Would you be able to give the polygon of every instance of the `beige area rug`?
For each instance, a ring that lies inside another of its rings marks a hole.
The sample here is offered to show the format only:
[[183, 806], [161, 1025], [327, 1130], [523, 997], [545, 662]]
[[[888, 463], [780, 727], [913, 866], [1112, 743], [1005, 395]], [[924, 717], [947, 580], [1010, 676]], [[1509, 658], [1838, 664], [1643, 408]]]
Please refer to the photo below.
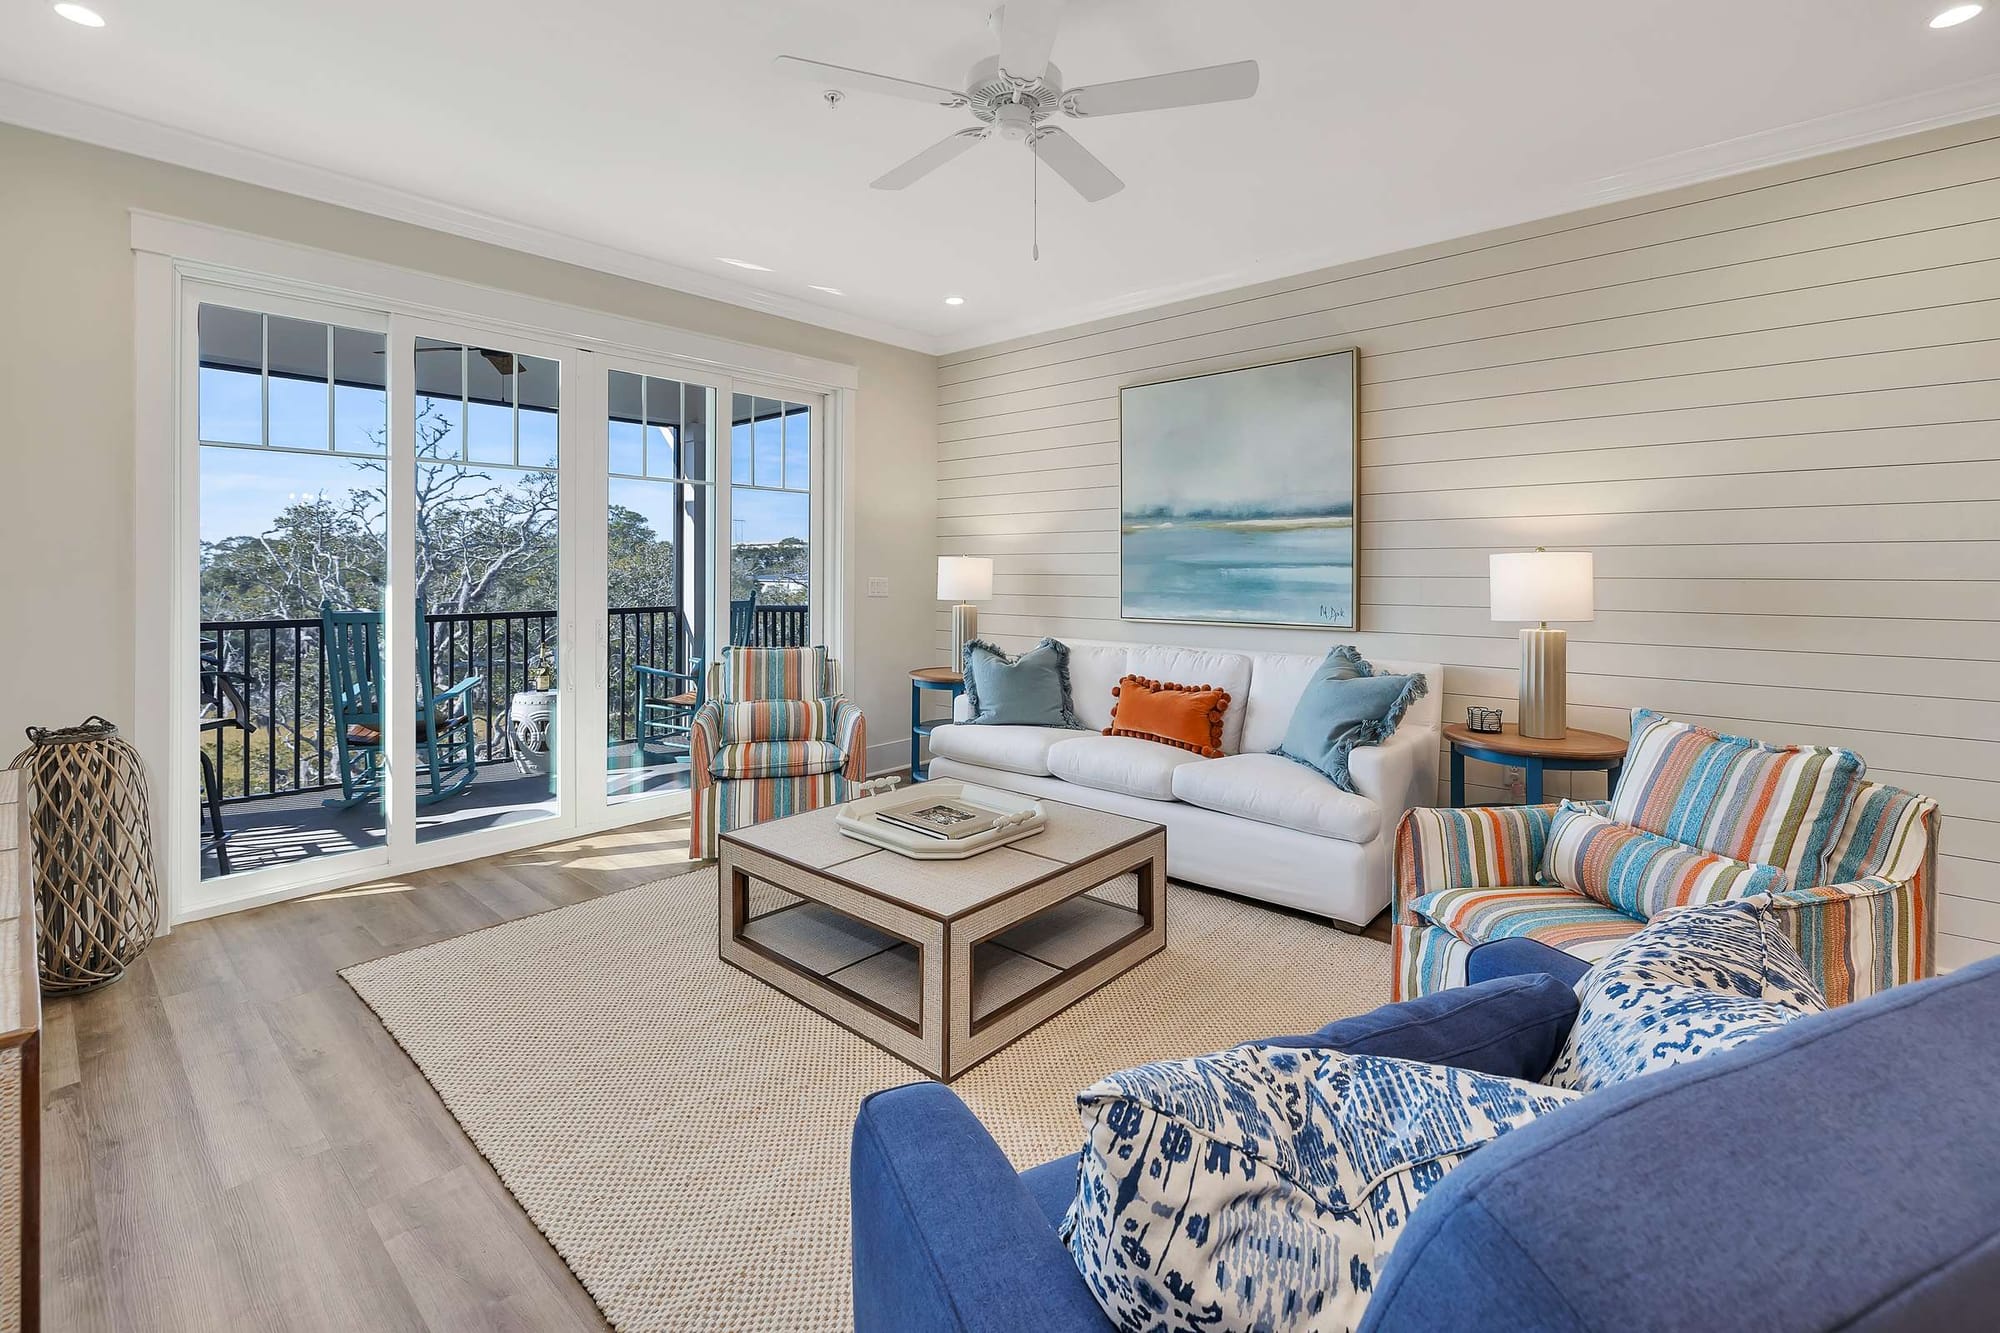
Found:
[[[850, 1325], [847, 1152], [852, 1118], [865, 1094], [921, 1078], [912, 1068], [716, 958], [715, 871], [710, 867], [353, 967], [342, 973], [413, 1059], [499, 1175], [621, 1333], [679, 1330], [838, 1330]], [[1208, 1052], [1252, 1037], [1300, 1032], [1380, 1004], [1387, 994], [1388, 946], [1308, 921], [1177, 885], [1169, 888], [1168, 947], [960, 1078], [954, 1086], [1020, 1168], [1073, 1152], [1080, 1136], [1073, 1095], [1105, 1072], [1148, 1061]]]

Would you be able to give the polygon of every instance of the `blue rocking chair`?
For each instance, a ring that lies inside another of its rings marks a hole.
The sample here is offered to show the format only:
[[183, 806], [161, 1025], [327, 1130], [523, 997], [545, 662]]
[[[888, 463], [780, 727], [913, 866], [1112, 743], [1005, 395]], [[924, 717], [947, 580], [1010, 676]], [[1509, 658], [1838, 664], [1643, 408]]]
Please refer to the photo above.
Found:
[[[337, 611], [322, 603], [322, 646], [332, 687], [342, 798], [327, 800], [326, 805], [345, 809], [381, 797], [383, 720], [379, 674], [382, 613], [373, 611]], [[415, 798], [420, 807], [453, 797], [472, 783], [477, 773], [476, 743], [471, 724], [469, 696], [484, 678], [476, 675], [464, 678], [445, 691], [437, 692], [432, 672], [429, 638], [420, 616], [417, 646], [420, 705], [417, 716], [419, 752], [426, 762], [425, 783]]]
[[[685, 671], [639, 664], [633, 666], [636, 683], [640, 747], [660, 746], [690, 754], [692, 718], [706, 700], [704, 658], [692, 656]], [[754, 641], [761, 587], [753, 584], [749, 598], [730, 601], [729, 644], [747, 646]]]

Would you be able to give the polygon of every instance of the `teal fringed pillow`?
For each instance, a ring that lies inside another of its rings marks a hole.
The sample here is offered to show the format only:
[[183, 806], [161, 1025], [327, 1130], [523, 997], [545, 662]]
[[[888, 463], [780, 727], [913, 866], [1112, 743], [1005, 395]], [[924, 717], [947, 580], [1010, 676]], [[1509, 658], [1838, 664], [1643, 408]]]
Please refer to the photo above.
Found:
[[1011, 657], [997, 646], [979, 639], [965, 644], [962, 665], [967, 697], [973, 712], [972, 723], [983, 725], [1025, 725], [1076, 729], [1082, 726], [1074, 711], [1068, 668], [1069, 648], [1057, 640], [1044, 637], [1036, 647]]
[[1428, 692], [1424, 675], [1380, 675], [1348, 644], [1331, 649], [1301, 696], [1277, 753], [1318, 770], [1344, 791], [1354, 792], [1348, 762], [1355, 746], [1380, 744], [1392, 735], [1410, 705]]

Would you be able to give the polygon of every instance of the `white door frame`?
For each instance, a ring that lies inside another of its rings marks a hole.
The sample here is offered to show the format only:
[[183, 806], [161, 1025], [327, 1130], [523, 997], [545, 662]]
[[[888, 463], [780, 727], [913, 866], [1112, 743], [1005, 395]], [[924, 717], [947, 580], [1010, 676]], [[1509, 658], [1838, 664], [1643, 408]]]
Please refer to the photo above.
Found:
[[[622, 352], [598, 351], [582, 353], [580, 401], [592, 424], [587, 438], [593, 453], [582, 507], [585, 531], [580, 540], [589, 552], [589, 569], [608, 575], [608, 536], [605, 520], [609, 505], [608, 373], [618, 371], [671, 380], [709, 390], [715, 396], [710, 422], [706, 481], [710, 542], [721, 542], [718, 559], [710, 559], [707, 585], [709, 640], [696, 645], [704, 670], [714, 659], [716, 625], [727, 625], [728, 570], [726, 481], [721, 471], [727, 464], [726, 415], [732, 377], [695, 364]], [[608, 577], [599, 577], [594, 587], [583, 592], [585, 615], [579, 626], [581, 640], [589, 650], [580, 734], [599, 738], [608, 734]], [[603, 770], [586, 777], [579, 815], [586, 826], [608, 827], [686, 814], [691, 807], [691, 790], [665, 791], [610, 800]]]
[[[659, 818], [661, 810], [652, 800], [604, 803], [602, 747], [585, 747], [573, 670], [559, 700], [559, 786], [583, 799], [565, 798], [567, 815], [414, 844], [414, 788], [404, 779], [414, 762], [414, 712], [398, 702], [398, 682], [414, 679], [414, 605], [407, 579], [392, 579], [385, 621], [394, 631], [387, 663], [390, 845], [281, 871], [250, 872], [205, 884], [200, 880], [196, 647], [199, 633], [198, 468], [193, 321], [201, 290], [235, 290], [257, 310], [322, 310], [312, 318], [391, 333], [438, 328], [463, 331], [481, 345], [555, 348], [562, 365], [562, 591], [571, 627], [603, 597], [603, 544], [577, 532], [591, 524], [588, 497], [602, 487], [605, 422], [580, 416], [593, 397], [578, 383], [589, 352], [683, 368], [687, 379], [717, 386], [720, 417], [738, 374], [774, 389], [823, 396], [814, 507], [826, 524], [816, 541], [814, 609], [824, 640], [851, 661], [843, 554], [852, 540], [844, 491], [858, 377], [854, 367], [462, 282], [358, 258], [134, 210], [135, 294], [135, 681], [133, 741], [155, 775], [155, 831], [170, 924], [561, 839], [574, 833]], [[407, 499], [413, 487], [413, 386], [392, 351], [389, 368], [391, 569], [414, 560], [414, 526]], [[715, 563], [727, 600], [726, 497], [716, 468], [721, 513], [716, 529], [725, 555]], [[572, 632], [562, 649], [571, 661], [597, 635]], [[583, 677], [602, 696], [602, 649]], [[586, 776], [579, 756], [594, 748], [597, 756]]]

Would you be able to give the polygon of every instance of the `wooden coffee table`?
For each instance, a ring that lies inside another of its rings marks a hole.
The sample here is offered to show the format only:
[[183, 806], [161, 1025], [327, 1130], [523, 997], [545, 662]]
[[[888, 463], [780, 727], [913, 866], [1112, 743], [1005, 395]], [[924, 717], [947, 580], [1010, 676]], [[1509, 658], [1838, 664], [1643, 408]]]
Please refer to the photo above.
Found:
[[1047, 828], [1028, 839], [960, 861], [919, 861], [848, 838], [837, 832], [835, 806], [722, 834], [719, 842], [719, 956], [937, 1079], [950, 1080], [1165, 946], [1166, 832], [1157, 825], [1046, 800]]

